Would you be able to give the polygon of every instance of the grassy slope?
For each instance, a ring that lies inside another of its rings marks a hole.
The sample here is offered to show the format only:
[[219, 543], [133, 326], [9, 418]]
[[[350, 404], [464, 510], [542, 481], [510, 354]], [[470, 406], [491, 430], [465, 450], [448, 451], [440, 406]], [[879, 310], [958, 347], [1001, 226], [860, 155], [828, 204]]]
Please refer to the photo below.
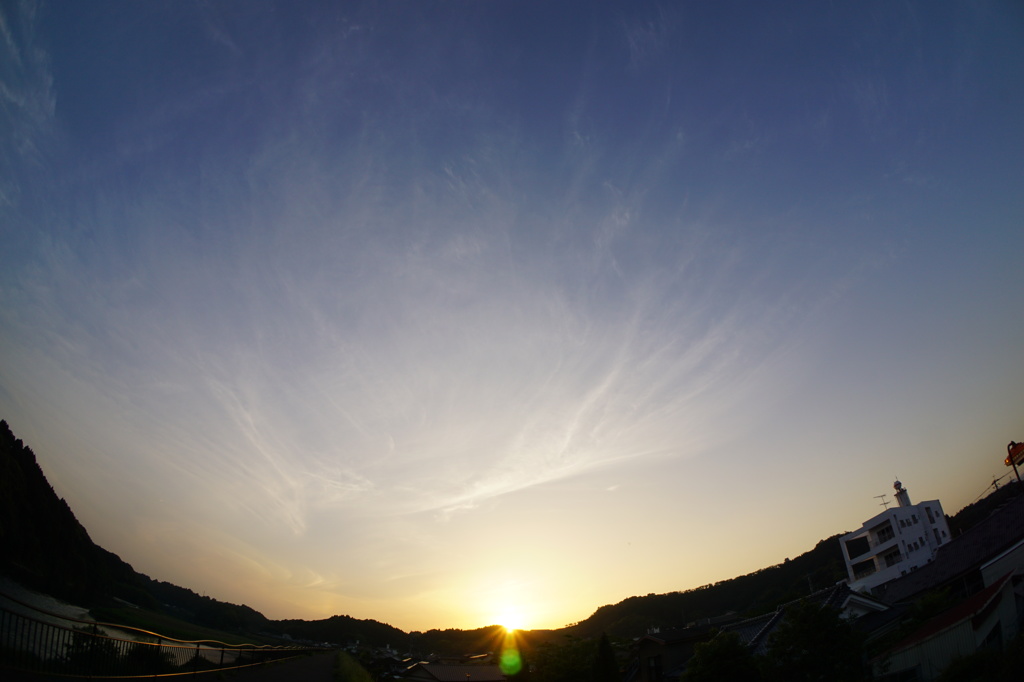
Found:
[[334, 679], [340, 682], [374, 682], [372, 677], [368, 671], [355, 659], [351, 656], [343, 651], [339, 651], [337, 656]]
[[230, 644], [244, 644], [248, 643], [263, 644], [270, 642], [250, 636], [243, 636], [197, 625], [166, 614], [144, 609], [124, 607], [125, 608], [94, 608], [89, 612], [98, 621], [111, 624], [117, 624], [137, 628], [168, 637], [187, 641], [212, 640]]

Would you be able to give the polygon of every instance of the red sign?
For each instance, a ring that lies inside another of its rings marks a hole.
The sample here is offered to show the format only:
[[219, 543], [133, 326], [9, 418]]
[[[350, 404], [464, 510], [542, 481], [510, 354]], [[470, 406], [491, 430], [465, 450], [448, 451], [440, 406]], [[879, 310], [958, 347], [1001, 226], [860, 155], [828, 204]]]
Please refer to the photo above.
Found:
[[1024, 443], [1016, 443], [1012, 441], [1007, 446], [1008, 454], [1004, 461], [1005, 466], [1020, 465], [1024, 460]]

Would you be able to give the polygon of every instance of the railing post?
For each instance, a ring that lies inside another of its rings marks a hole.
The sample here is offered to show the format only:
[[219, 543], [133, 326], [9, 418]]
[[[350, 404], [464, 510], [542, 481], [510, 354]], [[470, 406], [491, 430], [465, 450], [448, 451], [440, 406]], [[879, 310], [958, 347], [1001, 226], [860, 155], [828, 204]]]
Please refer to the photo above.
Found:
[[98, 626], [93, 622], [92, 629], [92, 636], [88, 641], [88, 655], [86, 659], [86, 665], [90, 668], [89, 673], [95, 673], [97, 667], [96, 662], [98, 650], [97, 644]]

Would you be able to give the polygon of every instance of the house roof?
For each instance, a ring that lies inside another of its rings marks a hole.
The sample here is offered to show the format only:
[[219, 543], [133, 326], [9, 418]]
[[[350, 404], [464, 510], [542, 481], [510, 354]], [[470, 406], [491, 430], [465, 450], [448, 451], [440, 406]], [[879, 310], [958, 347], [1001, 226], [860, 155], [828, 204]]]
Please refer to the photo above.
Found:
[[891, 651], [896, 652], [910, 648], [981, 613], [998, 596], [1004, 585], [1012, 576], [1011, 571], [983, 590], [964, 600], [952, 608], [928, 621], [919, 629], [895, 645]]
[[672, 644], [696, 639], [700, 639], [706, 636], [710, 629], [708, 626], [699, 626], [666, 630], [662, 632], [653, 633], [649, 633], [642, 637], [640, 641], [651, 641], [661, 644]]
[[894, 603], [909, 599], [925, 591], [950, 582], [976, 568], [1001, 553], [1024, 537], [1024, 494], [1017, 494], [983, 520], [939, 549], [933, 561], [901, 577], [879, 586], [875, 591], [876, 595], [888, 603]]
[[899, 605], [893, 605], [887, 609], [868, 613], [861, 616], [852, 621], [852, 627], [866, 638], [869, 642], [882, 637], [897, 627], [911, 607], [907, 602]]
[[[841, 583], [815, 592], [802, 598], [788, 602], [778, 607], [776, 611], [739, 622], [725, 627], [724, 630], [736, 632], [743, 643], [756, 653], [765, 653], [769, 636], [783, 620], [787, 607], [802, 601], [819, 604], [822, 608], [826, 606], [841, 610], [852, 598], [864, 602], [865, 598], [851, 591], [846, 583]], [[884, 608], [884, 605], [871, 598], [866, 599]]]
[[833, 604], [839, 608], [844, 609], [853, 602], [869, 608], [875, 611], [882, 611], [887, 610], [891, 607], [884, 602], [870, 595], [860, 593], [850, 589], [846, 583], [847, 590], [845, 596], [841, 595], [839, 603]]
[[779, 625], [785, 616], [786, 609], [785, 606], [780, 608], [775, 612], [767, 615], [768, 617], [758, 621], [756, 620], [750, 624], [753, 631], [751, 636], [746, 642], [749, 648], [756, 654], [762, 654], [766, 652], [769, 637]]

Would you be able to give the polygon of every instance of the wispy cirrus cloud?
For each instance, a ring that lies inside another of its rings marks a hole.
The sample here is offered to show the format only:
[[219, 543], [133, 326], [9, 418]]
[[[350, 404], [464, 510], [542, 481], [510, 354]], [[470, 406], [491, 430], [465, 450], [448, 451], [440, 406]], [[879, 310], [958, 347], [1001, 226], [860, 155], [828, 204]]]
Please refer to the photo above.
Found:
[[14, 207], [22, 191], [22, 181], [26, 173], [41, 173], [45, 150], [50, 145], [56, 104], [56, 96], [47, 53], [38, 40], [39, 6], [32, 2], [25, 2], [15, 10], [0, 8], [0, 102], [3, 110], [3, 121], [7, 131], [0, 139], [0, 210]]

